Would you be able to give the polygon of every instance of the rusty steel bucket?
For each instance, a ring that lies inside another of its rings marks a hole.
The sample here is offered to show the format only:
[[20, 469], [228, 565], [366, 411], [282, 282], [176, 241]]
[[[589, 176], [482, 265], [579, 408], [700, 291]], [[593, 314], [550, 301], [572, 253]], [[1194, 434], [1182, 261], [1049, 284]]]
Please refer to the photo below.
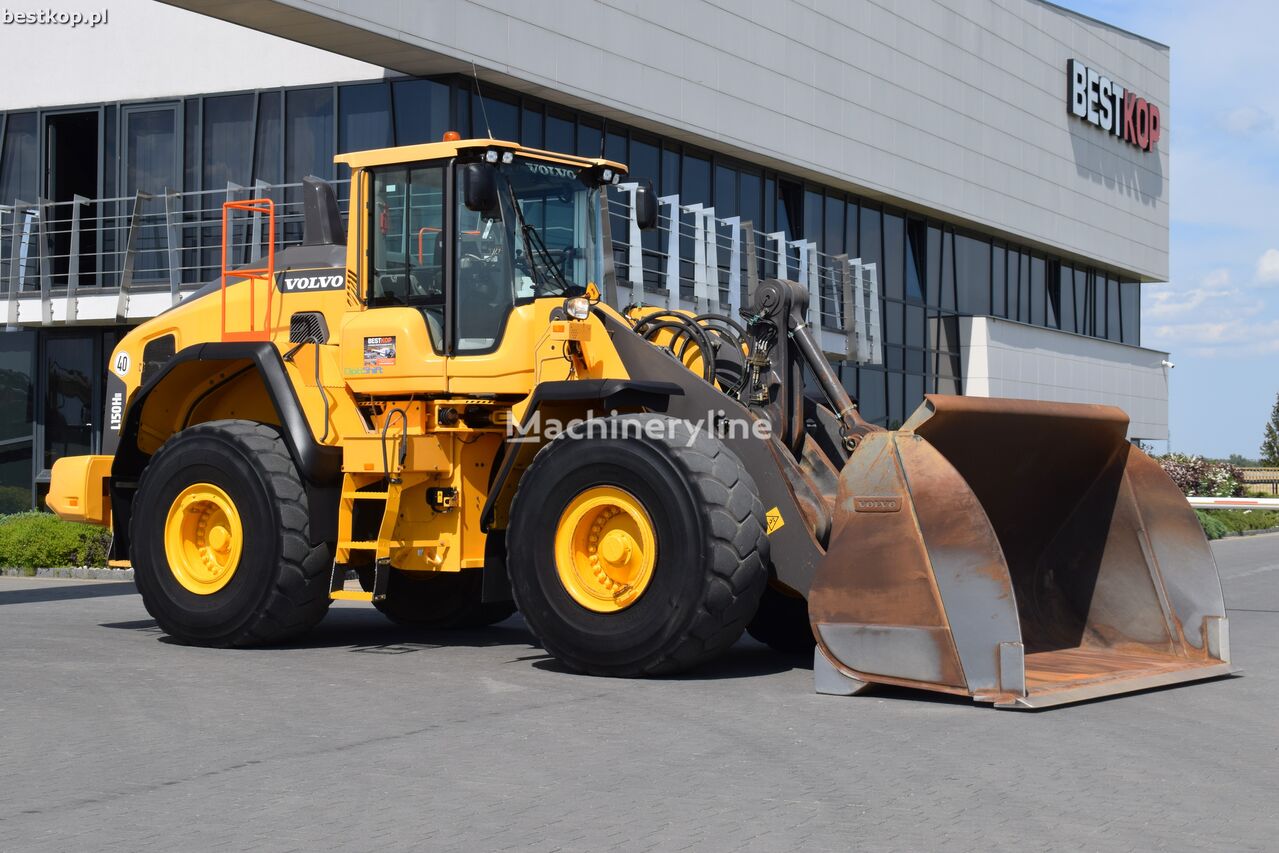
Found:
[[817, 643], [815, 675], [819, 692], [853, 693], [874, 682], [966, 695], [1002, 707], [1043, 707], [1230, 673], [1227, 622], [1217, 568], [1202, 530], [1186, 499], [1152, 459], [1126, 441], [1127, 416], [1115, 407], [931, 395], [900, 430], [867, 436], [841, 473], [829, 547], [810, 588], [809, 613]]

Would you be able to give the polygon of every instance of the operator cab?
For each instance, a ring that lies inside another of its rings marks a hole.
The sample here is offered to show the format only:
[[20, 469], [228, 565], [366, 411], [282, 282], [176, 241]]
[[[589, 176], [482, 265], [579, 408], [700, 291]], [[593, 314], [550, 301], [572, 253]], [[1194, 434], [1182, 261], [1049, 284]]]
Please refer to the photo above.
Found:
[[[620, 164], [522, 148], [515, 144], [485, 140], [456, 141], [343, 155], [337, 159], [368, 172], [370, 229], [368, 306], [409, 306], [421, 310], [436, 353], [459, 355], [492, 352], [498, 345], [512, 308], [545, 297], [563, 298], [584, 293], [590, 283], [602, 284], [604, 250], [601, 238], [604, 187], [620, 182], [625, 170]], [[376, 162], [383, 157], [397, 162]]]

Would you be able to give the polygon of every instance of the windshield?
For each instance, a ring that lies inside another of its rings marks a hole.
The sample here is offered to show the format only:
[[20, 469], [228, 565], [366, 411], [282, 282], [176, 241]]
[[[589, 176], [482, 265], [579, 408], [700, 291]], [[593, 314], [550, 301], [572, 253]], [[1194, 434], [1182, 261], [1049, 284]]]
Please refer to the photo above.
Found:
[[[493, 211], [477, 212], [467, 209], [458, 191], [454, 206], [456, 338], [458, 351], [480, 352], [495, 346], [512, 307], [538, 297], [575, 295], [584, 292], [589, 283], [600, 284], [599, 188], [577, 168], [534, 160], [515, 159], [512, 163], [496, 165], [499, 204]], [[423, 309], [436, 350], [441, 350], [445, 326], [445, 163], [377, 169], [374, 174], [372, 281], [369, 299], [373, 305], [413, 305]]]
[[460, 197], [457, 203], [457, 318], [459, 351], [482, 351], [495, 346], [511, 307], [539, 297], [582, 294], [590, 282], [598, 283], [598, 208], [599, 188], [583, 181], [578, 168], [518, 158], [511, 163], [498, 165], [498, 209], [481, 213], [467, 209]]

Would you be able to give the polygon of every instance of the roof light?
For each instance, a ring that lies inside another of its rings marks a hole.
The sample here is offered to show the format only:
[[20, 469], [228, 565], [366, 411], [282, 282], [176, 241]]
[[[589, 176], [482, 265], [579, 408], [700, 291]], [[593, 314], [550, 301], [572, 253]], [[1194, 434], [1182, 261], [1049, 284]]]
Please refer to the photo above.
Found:
[[614, 173], [611, 182], [614, 186], [620, 183], [621, 175], [618, 173]]
[[485, 162], [492, 164], [497, 163], [499, 158], [498, 151], [489, 149], [491, 150], [486, 151], [484, 157]]
[[501, 161], [504, 164], [510, 164], [514, 161], [514, 156], [513, 152], [509, 151], [502, 152]]
[[442, 137], [442, 141], [447, 142], [459, 141], [461, 137], [460, 133], [454, 130], [447, 130]]
[[612, 183], [613, 181], [614, 173], [612, 169], [607, 167], [602, 170], [601, 177], [602, 181], [606, 183]]

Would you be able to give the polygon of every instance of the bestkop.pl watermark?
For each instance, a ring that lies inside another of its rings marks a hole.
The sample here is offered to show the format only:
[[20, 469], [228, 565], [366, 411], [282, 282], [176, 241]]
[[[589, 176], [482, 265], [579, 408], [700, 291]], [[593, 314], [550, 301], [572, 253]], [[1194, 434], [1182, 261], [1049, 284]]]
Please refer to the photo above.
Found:
[[616, 409], [601, 417], [589, 409], [583, 417], [565, 421], [552, 417], [544, 417], [540, 410], [536, 410], [523, 424], [507, 418], [505, 425], [507, 441], [511, 443], [529, 443], [550, 441], [565, 433], [575, 438], [648, 439], [682, 443], [690, 447], [701, 434], [721, 439], [754, 438], [766, 440], [771, 437], [771, 425], [767, 419], [731, 417], [722, 411], [711, 411], [699, 420], [680, 420], [672, 418], [637, 418], [619, 417]]
[[51, 25], [75, 27], [86, 26], [91, 28], [108, 24], [108, 10], [104, 8], [98, 11], [67, 11], [48, 8], [35, 10], [21, 10], [17, 11], [6, 8], [0, 11], [0, 24], [9, 25]]

